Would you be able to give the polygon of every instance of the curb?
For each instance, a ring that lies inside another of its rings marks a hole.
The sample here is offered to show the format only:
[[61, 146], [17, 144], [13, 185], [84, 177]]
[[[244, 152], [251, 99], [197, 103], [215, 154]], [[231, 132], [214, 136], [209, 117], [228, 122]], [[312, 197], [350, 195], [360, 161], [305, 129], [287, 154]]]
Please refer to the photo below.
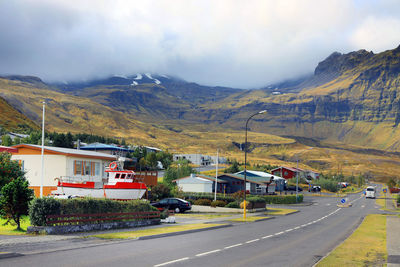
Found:
[[0, 259], [8, 258], [17, 257], [24, 256], [24, 254], [17, 253], [13, 252], [0, 252]]
[[226, 224], [224, 225], [216, 226], [199, 229], [196, 229], [184, 231], [167, 233], [155, 235], [151, 235], [147, 236], [138, 237], [137, 240], [145, 240], [159, 238], [163, 237], [174, 236], [184, 234], [199, 232], [204, 231], [217, 229], [221, 228], [232, 227], [232, 224]]

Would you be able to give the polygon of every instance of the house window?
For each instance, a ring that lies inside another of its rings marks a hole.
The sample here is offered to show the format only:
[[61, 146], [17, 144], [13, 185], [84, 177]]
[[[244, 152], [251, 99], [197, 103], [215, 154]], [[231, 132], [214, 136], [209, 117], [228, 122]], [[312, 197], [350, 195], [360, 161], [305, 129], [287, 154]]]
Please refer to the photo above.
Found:
[[74, 172], [73, 170], [74, 175], [83, 175], [96, 176], [100, 176], [100, 163], [96, 162], [86, 161], [75, 160], [74, 163]]

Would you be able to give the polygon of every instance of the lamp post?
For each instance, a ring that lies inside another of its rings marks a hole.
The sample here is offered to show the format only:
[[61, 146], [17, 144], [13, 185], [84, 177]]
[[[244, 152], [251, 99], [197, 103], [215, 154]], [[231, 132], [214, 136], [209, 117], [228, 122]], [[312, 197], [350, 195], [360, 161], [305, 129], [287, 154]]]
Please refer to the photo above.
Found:
[[246, 199], [246, 193], [247, 175], [247, 134], [248, 124], [252, 117], [256, 116], [256, 115], [265, 113], [266, 111], [267, 110], [262, 110], [252, 115], [247, 119], [245, 129], [245, 148], [244, 146], [245, 153], [245, 157], [244, 176], [244, 206], [243, 219], [246, 220], [246, 206], [247, 208]]
[[42, 136], [41, 153], [41, 172], [40, 193], [40, 197], [43, 197], [43, 192], [44, 174], [44, 145], [45, 135], [44, 137], [45, 131], [44, 129], [45, 125], [45, 106], [46, 102], [44, 100], [42, 104], [43, 104], [42, 125]]
[[[298, 168], [299, 160], [299, 156], [300, 155], [296, 154], [297, 161], [296, 174], [296, 203], [298, 203], [298, 175], [299, 171]], [[312, 147], [310, 148], [309, 148], [300, 153], [300, 154], [308, 150], [310, 150], [314, 148]]]

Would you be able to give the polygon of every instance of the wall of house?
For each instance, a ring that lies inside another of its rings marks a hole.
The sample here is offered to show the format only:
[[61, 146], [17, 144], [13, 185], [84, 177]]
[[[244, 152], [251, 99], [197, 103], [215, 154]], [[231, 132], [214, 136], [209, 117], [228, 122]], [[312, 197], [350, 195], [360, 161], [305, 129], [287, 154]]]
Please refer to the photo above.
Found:
[[178, 180], [177, 185], [185, 192], [202, 192], [211, 193], [213, 192], [212, 183], [206, 183], [202, 184], [196, 183], [198, 184], [183, 183], [179, 183], [179, 181]]

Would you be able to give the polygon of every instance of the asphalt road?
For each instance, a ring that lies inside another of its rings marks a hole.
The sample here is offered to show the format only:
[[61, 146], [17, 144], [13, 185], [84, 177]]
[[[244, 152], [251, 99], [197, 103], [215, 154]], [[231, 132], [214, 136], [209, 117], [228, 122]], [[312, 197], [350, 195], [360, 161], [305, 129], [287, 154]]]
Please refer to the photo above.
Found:
[[287, 216], [277, 217], [273, 219], [251, 223], [239, 224], [230, 227], [200, 232], [146, 240], [132, 240], [93, 247], [30, 255], [0, 260], [0, 266], [144, 266], [286, 266], [311, 266], [349, 236], [360, 223], [366, 214], [379, 212], [374, 199], [366, 199], [361, 193], [348, 196], [348, 202], [352, 202], [352, 207], [344, 208], [337, 207], [339, 198], [306, 197], [314, 203], [309, 206], [302, 206], [296, 207], [301, 212]]

